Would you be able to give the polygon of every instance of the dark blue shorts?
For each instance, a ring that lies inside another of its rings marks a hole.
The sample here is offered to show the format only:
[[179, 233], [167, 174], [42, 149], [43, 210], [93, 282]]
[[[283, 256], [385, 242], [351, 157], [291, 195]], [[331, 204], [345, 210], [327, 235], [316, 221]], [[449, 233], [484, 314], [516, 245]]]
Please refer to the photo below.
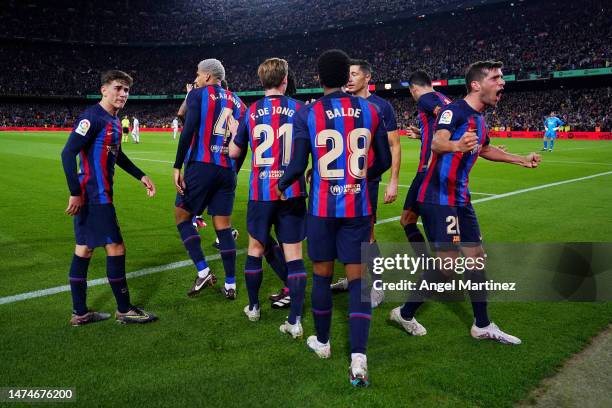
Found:
[[208, 163], [196, 162], [190, 162], [185, 170], [184, 179], [186, 186], [183, 197], [177, 193], [175, 206], [182, 208], [194, 215], [200, 215], [206, 208], [209, 215], [229, 216], [232, 212], [235, 194], [236, 182], [236, 173], [231, 169]]
[[380, 178], [374, 180], [368, 181], [367, 185], [368, 189], [369, 199], [371, 207], [373, 221], [376, 222], [377, 206], [378, 200], [378, 196], [379, 188], [381, 180]]
[[479, 226], [475, 212], [471, 204], [463, 207], [448, 206], [424, 203], [420, 203], [420, 213], [427, 238], [434, 248], [442, 250], [457, 248], [459, 244], [466, 246], [471, 246], [480, 245], [482, 241]]
[[369, 242], [371, 227], [371, 216], [348, 218], [318, 217], [308, 214], [307, 219], [307, 223], [308, 255], [313, 262], [317, 262], [332, 261], [336, 259], [345, 264], [361, 264], [361, 247], [362, 243]]
[[77, 245], [85, 245], [90, 248], [94, 248], [114, 243], [118, 244], [123, 243], [123, 240], [113, 204], [87, 204], [81, 208], [79, 212], [73, 219], [75, 237]]
[[404, 204], [403, 210], [410, 210], [415, 213], [419, 215], [419, 207], [420, 205], [417, 200], [419, 189], [426, 174], [424, 170], [423, 172], [417, 172], [413, 180], [407, 193], [406, 198]]
[[289, 244], [302, 242], [305, 237], [305, 229], [306, 201], [304, 196], [283, 201], [279, 200], [273, 201], [257, 201], [251, 200], [248, 202], [247, 215], [247, 230], [250, 235], [264, 245], [268, 244], [268, 239], [270, 235], [271, 227], [274, 226], [276, 235], [280, 242]]

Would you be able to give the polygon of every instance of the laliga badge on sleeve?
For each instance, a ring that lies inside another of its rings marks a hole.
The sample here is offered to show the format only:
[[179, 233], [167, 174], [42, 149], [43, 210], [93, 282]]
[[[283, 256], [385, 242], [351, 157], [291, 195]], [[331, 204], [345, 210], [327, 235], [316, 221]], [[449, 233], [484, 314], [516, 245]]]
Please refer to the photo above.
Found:
[[441, 124], [450, 124], [453, 116], [453, 112], [450, 110], [445, 110], [440, 116], [438, 123]]
[[90, 121], [86, 119], [84, 119], [80, 121], [76, 129], [75, 128], [75, 132], [83, 136], [85, 136], [90, 127]]

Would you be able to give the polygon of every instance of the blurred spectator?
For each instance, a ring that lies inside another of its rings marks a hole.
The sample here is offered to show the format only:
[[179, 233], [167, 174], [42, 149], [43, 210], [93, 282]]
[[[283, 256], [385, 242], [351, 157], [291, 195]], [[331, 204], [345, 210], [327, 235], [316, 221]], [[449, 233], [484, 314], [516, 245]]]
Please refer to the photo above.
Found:
[[[555, 111], [569, 125], [571, 130], [594, 131], [598, 124], [602, 131], [612, 131], [612, 88], [594, 88], [592, 89], [561, 89], [533, 92], [505, 92], [496, 110], [489, 110], [486, 114], [489, 129], [509, 127], [514, 130], [542, 130], [544, 117], [551, 111]], [[0, 126], [71, 127], [84, 107], [83, 103], [56, 102], [58, 103], [0, 103]], [[129, 101], [121, 115], [125, 114], [138, 117], [143, 128], [158, 127], [169, 127], [180, 104], [180, 99], [153, 103], [146, 103]], [[394, 106], [400, 128], [404, 129], [409, 125], [418, 125], [416, 114], [416, 105], [410, 95], [387, 98]], [[456, 100], [464, 95], [447, 95]]]
[[[197, 62], [204, 58], [215, 57], [223, 61], [231, 90], [251, 90], [260, 88], [256, 73], [257, 65], [266, 58], [274, 56], [286, 58], [296, 73], [298, 88], [318, 86], [315, 70], [316, 59], [323, 49], [341, 47], [354, 57], [368, 59], [374, 67], [375, 82], [404, 81], [413, 70], [424, 67], [436, 79], [463, 77], [466, 66], [479, 59], [497, 59], [505, 62], [504, 72], [522, 78], [548, 76], [551, 71], [604, 67], [612, 64], [612, 28], [605, 0], [557, 0], [508, 3], [449, 14], [429, 14], [424, 18], [358, 27], [328, 26], [329, 16], [350, 20], [358, 11], [366, 21], [382, 11], [411, 10], [433, 2], [423, 0], [381, 2], [372, 0], [362, 0], [358, 6], [347, 7], [347, 0], [339, 0], [326, 7], [322, 1], [289, 0], [296, 7], [277, 7], [272, 0], [251, 0], [223, 1], [206, 3], [206, 13], [202, 0], [155, 2], [148, 6], [155, 10], [130, 12], [128, 6], [145, 8], [145, 2], [111, 1], [116, 7], [97, 2], [53, 1], [53, 7], [28, 9], [28, 3], [13, 0], [10, 7], [0, 6], [4, 14], [20, 9], [33, 22], [1, 25], [9, 38], [22, 34], [30, 40], [6, 41], [0, 48], [0, 95], [82, 95], [98, 92], [98, 73], [111, 68], [126, 70], [136, 79], [132, 94], [182, 94], [184, 84], [193, 80]], [[177, 26], [186, 34], [207, 35], [226, 41], [229, 37], [223, 30], [238, 29], [249, 41], [216, 45], [207, 40], [204, 45], [115, 46], [109, 43], [136, 42], [145, 39], [138, 36], [155, 36], [148, 40], [175, 41], [182, 37], [173, 33]], [[106, 38], [106, 45], [91, 45], [30, 41], [36, 34], [50, 39], [55, 31], [62, 38], [85, 40], [88, 36], [109, 33], [98, 29], [101, 20], [122, 18], [123, 13], [129, 14], [129, 25], [113, 24], [115, 38]], [[279, 22], [279, 27], [309, 27], [309, 21], [318, 21], [318, 30], [331, 29], [326, 32], [320, 32], [256, 40], [263, 32], [277, 23], [277, 14], [289, 11], [299, 14], [290, 14], [291, 24]], [[239, 24], [206, 24], [207, 19], [215, 13], [225, 17], [237, 16]], [[78, 18], [79, 24], [68, 24], [74, 12], [66, 11], [66, 17], [51, 18], [63, 6], [85, 13]], [[449, 0], [433, 0], [434, 6], [457, 4]], [[87, 20], [96, 9], [100, 19]], [[165, 23], [156, 23], [160, 14], [169, 20]], [[193, 24], [186, 24], [184, 16], [191, 16]], [[273, 12], [274, 18], [260, 17]]]

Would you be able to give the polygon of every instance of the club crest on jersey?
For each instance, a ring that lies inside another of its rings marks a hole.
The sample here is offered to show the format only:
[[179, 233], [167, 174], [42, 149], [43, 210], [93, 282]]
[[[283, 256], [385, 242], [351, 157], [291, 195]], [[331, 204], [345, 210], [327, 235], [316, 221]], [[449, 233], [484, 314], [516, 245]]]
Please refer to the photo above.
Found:
[[441, 115], [438, 121], [439, 124], [450, 124], [452, 120], [453, 116], [453, 112], [450, 110], [445, 110]]
[[75, 132], [83, 136], [85, 136], [90, 127], [90, 121], [86, 119], [82, 119], [75, 130]]

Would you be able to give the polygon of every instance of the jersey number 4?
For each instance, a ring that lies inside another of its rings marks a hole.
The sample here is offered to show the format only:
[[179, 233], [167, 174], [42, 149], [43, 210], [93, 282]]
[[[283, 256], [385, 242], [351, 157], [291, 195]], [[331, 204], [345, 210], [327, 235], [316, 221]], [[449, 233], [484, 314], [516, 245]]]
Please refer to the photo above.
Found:
[[[318, 159], [318, 171], [321, 178], [326, 180], [333, 179], [345, 179], [345, 169], [341, 168], [331, 169], [328, 167], [340, 157], [341, 157], [344, 151], [344, 139], [341, 133], [333, 129], [324, 129], [316, 135], [316, 147], [327, 147], [328, 141], [331, 141], [331, 149]], [[348, 171], [351, 176], [356, 179], [361, 179], [365, 178], [367, 171], [367, 157], [371, 140], [371, 133], [369, 129], [365, 128], [355, 128], [348, 134]], [[359, 146], [361, 140], [363, 146]]]

